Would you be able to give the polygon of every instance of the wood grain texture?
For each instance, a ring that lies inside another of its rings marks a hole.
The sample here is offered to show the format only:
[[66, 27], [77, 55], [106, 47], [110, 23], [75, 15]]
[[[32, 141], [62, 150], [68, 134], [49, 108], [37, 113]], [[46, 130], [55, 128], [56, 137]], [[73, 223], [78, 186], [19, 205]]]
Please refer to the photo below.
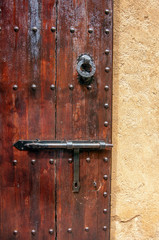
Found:
[[[112, 73], [112, 1], [66, 1], [60, 0], [58, 6], [57, 45], [57, 114], [56, 137], [62, 139], [74, 139], [78, 140], [91, 139], [103, 139], [108, 142], [111, 142], [111, 95]], [[57, 164], [57, 233], [58, 239], [91, 239], [109, 239], [110, 199], [110, 183], [111, 155], [110, 151], [103, 151], [100, 153], [93, 151], [90, 152], [86, 151], [80, 153], [80, 180], [81, 188], [78, 194], [72, 193], [73, 172], [73, 164], [68, 164], [68, 159], [72, 155], [61, 151]], [[91, 85], [92, 89], [88, 91], [87, 86], [79, 84], [76, 71], [77, 59], [81, 53], [89, 53], [93, 58], [97, 68], [94, 80]], [[109, 8], [110, 14], [106, 15], [104, 9]], [[68, 88], [70, 82], [74, 87], [73, 91]], [[109, 157], [108, 163], [103, 161], [103, 157]], [[105, 55], [105, 48], [110, 50], [109, 55]], [[106, 28], [111, 29], [109, 34], [104, 33]], [[105, 67], [110, 67], [109, 73], [105, 73]], [[103, 108], [105, 103], [110, 104], [108, 109]], [[93, 28], [93, 33], [88, 33], [89, 27]], [[109, 195], [105, 198], [102, 196], [105, 191]], [[105, 85], [109, 85], [109, 91], [105, 91]], [[105, 121], [108, 121], [108, 127], [103, 126]], [[72, 228], [72, 233], [67, 232], [67, 228]], [[70, 27], [74, 28], [74, 33], [70, 33]], [[109, 179], [105, 180], [103, 178], [107, 174]], [[102, 213], [104, 209], [107, 209], [107, 214]], [[103, 230], [103, 226], [107, 226], [107, 231]], [[89, 227], [89, 232], [85, 231], [85, 227]], [[90, 164], [85, 160], [90, 157]], [[96, 182], [96, 187], [93, 186]]]
[[[109, 229], [110, 223], [110, 199], [111, 151], [80, 151], [80, 181], [81, 187], [79, 193], [72, 193], [73, 173], [73, 162], [69, 164], [68, 159], [73, 158], [73, 152], [69, 150], [23, 152], [13, 148], [13, 143], [20, 139], [63, 140], [104, 140], [111, 143], [112, 75], [112, 0], [102, 0], [98, 1], [88, 0], [70, 0], [66, 1], [36, 0], [22, 1], [2, 0], [0, 4], [1, 9], [0, 18], [1, 31], [0, 36], [1, 49], [0, 82], [0, 134], [0, 203], [1, 207], [0, 216], [0, 239], [6, 240], [10, 239], [37, 240], [53, 239], [57, 240], [93, 240], [110, 239]], [[76, 69], [77, 59], [83, 53], [91, 54], [96, 66], [96, 72], [89, 91], [86, 86], [79, 83]], [[103, 161], [103, 157], [109, 157], [108, 163]], [[110, 11], [109, 15], [104, 14], [107, 7]], [[110, 49], [109, 55], [105, 55], [105, 49]], [[53, 235], [49, 235], [49, 229], [54, 229]], [[19, 87], [16, 91], [12, 89], [15, 84]], [[91, 34], [87, 31], [90, 27], [94, 30]], [[110, 71], [105, 73], [105, 67], [110, 67]], [[51, 84], [55, 84], [55, 90], [50, 89]], [[109, 109], [104, 108], [105, 103], [109, 103]], [[19, 231], [17, 235], [12, 235], [15, 229]], [[105, 85], [109, 85], [109, 90], [105, 92]], [[109, 34], [104, 33], [106, 28], [110, 30]], [[18, 32], [14, 31], [14, 26], [18, 26]], [[36, 89], [32, 90], [32, 84], [36, 84]], [[104, 121], [108, 121], [108, 127], [104, 126]], [[108, 194], [106, 198], [102, 197], [104, 192]], [[17, 164], [13, 166], [13, 160], [17, 160]], [[31, 234], [32, 229], [36, 231], [35, 235]], [[32, 31], [33, 27], [37, 27], [37, 31]], [[55, 27], [55, 31], [51, 32], [51, 27]], [[103, 209], [107, 209], [107, 213], [103, 214]], [[108, 180], [102, 179], [107, 174]], [[69, 31], [72, 26], [75, 32]], [[55, 161], [50, 165], [50, 159]], [[107, 225], [107, 231], [102, 230]], [[74, 88], [70, 89], [70, 83]], [[33, 165], [32, 159], [36, 161]], [[68, 233], [70, 227], [72, 232]]]
[[[1, 225], [0, 238], [5, 240], [10, 239], [54, 239], [54, 235], [49, 234], [49, 228], [55, 229], [55, 172], [54, 165], [50, 165], [49, 160], [54, 157], [54, 153], [50, 152], [34, 153], [20, 152], [13, 148], [13, 143], [19, 139], [29, 139], [33, 138], [48, 139], [53, 139], [55, 136], [55, 93], [50, 89], [50, 85], [55, 83], [55, 33], [51, 33], [51, 27], [56, 25], [56, 5], [54, 1], [41, 1], [32, 0], [28, 1], [23, 1], [20, 5], [18, 1], [1, 1], [0, 6], [2, 10], [1, 17], [1, 25], [2, 29], [1, 34], [1, 96], [0, 100], [1, 107], [0, 111], [1, 131], [1, 186], [2, 197], [1, 204]], [[30, 88], [33, 83], [37, 85], [37, 89], [34, 91]], [[18, 85], [18, 89], [14, 92], [13, 88], [14, 83]], [[13, 233], [14, 229], [18, 230], [18, 235], [14, 237]], [[36, 34], [31, 30], [35, 26], [38, 28]], [[35, 237], [30, 233], [34, 229], [37, 231]], [[13, 166], [12, 161], [16, 159], [18, 161], [17, 165]], [[32, 159], [36, 160], [35, 166], [30, 163]], [[14, 31], [15, 26], [19, 26], [19, 32]]]

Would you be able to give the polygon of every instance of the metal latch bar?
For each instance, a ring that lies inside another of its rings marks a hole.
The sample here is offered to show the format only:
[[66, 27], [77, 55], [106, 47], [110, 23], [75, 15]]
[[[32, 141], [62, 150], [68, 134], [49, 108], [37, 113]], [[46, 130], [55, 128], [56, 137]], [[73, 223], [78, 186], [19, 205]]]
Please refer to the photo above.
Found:
[[19, 140], [13, 145], [18, 149], [23, 151], [27, 150], [26, 151], [33, 149], [33, 150], [52, 149], [60, 148], [67, 149], [102, 149], [109, 148], [113, 147], [113, 145], [109, 143], [105, 143], [105, 142], [101, 140], [102, 141], [65, 141], [47, 140]]
[[101, 140], [102, 141], [94, 141], [96, 140], [88, 141], [69, 141], [45, 140], [42, 141], [38, 140], [18, 140], [14, 145], [18, 150], [25, 151], [34, 150], [53, 149], [59, 149], [59, 148], [63, 149], [67, 149], [74, 150], [74, 175], [73, 188], [73, 192], [75, 193], [79, 192], [80, 186], [79, 175], [80, 169], [79, 171], [80, 166], [79, 153], [81, 148], [82, 149], [96, 149], [100, 150], [110, 148], [114, 147], [113, 146], [113, 145], [109, 143], [107, 143]]
[[74, 174], [73, 189], [74, 194], [75, 192], [79, 192], [80, 187], [79, 174], [80, 165], [79, 156], [79, 149], [74, 149]]

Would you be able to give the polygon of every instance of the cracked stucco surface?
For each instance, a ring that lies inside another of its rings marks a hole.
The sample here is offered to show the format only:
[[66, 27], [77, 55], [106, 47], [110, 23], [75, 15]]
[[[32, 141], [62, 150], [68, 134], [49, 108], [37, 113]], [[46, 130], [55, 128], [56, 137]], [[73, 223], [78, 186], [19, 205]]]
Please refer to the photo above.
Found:
[[111, 231], [111, 240], [159, 240], [159, 4], [158, 0], [153, 0], [149, 1], [145, 0], [114, 0], [114, 61], [113, 114], [113, 141], [114, 147], [113, 151], [112, 174], [112, 196]]

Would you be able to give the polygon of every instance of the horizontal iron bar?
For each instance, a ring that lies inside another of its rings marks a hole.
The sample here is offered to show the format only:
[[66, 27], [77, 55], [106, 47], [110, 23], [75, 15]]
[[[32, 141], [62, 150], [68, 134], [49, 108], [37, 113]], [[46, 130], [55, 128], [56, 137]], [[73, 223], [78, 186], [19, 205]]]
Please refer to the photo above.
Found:
[[29, 150], [33, 149], [37, 150], [44, 149], [60, 149], [58, 148], [67, 149], [101, 149], [112, 148], [113, 146], [112, 144], [104, 142], [105, 141], [61, 141], [51, 140], [53, 141], [47, 140], [42, 141], [38, 140], [20, 140], [14, 144], [15, 147], [20, 150]]

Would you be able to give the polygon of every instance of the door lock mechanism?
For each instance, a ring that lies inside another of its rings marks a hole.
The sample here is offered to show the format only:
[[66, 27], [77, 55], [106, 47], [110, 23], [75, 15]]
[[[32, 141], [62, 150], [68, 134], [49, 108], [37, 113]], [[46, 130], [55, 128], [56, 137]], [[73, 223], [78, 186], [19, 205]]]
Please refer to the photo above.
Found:
[[81, 149], [96, 149], [100, 150], [112, 148], [114, 146], [110, 143], [107, 143], [101, 140], [102, 141], [94, 141], [96, 140], [88, 141], [66, 141], [46, 140], [42, 141], [38, 140], [18, 140], [14, 145], [14, 147], [21, 151], [37, 150], [50, 149], [64, 149], [73, 150], [74, 152], [74, 179], [72, 188], [74, 193], [78, 193], [80, 188], [79, 174], [80, 162], [79, 158], [80, 150]]
[[96, 67], [94, 62], [92, 58], [89, 54], [83, 54], [79, 56], [77, 60], [77, 70], [79, 78], [80, 83], [83, 84], [88, 85], [92, 82], [93, 78], [94, 75], [96, 71]]

